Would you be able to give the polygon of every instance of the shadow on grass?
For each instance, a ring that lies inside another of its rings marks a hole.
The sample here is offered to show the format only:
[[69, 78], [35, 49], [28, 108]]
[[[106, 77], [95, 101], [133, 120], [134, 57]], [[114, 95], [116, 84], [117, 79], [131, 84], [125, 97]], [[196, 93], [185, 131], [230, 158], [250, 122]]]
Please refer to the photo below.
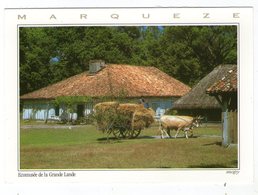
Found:
[[[167, 139], [186, 139], [186, 137], [184, 136], [177, 136], [177, 138], [174, 137], [176, 136], [171, 136], [173, 137], [164, 138]], [[199, 136], [195, 135], [193, 136], [188, 136], [188, 139], [197, 138], [199, 138]], [[159, 135], [159, 137], [160, 137], [160, 136]]]
[[132, 138], [135, 139], [155, 139], [155, 137], [153, 136], [139, 136], [136, 138]]
[[[120, 142], [124, 140], [134, 140], [138, 139], [136, 140], [147, 139], [162, 139], [162, 138], [161, 137], [162, 136], [139, 136], [136, 138], [121, 138], [119, 139], [115, 137], [109, 137], [107, 140], [107, 137], [98, 138], [97, 141], [103, 142], [112, 141], [120, 141]], [[176, 139], [186, 139], [186, 137], [184, 136], [178, 136]], [[164, 138], [163, 139], [174, 139], [176, 138], [173, 136], [172, 137], [168, 137]], [[196, 138], [200, 137], [198, 136], [193, 136], [189, 137], [189, 139]]]
[[[201, 136], [193, 135], [193, 136], [188, 136], [190, 140], [192, 138], [197, 138]], [[179, 136], [181, 137], [177, 137], [177, 139], [180, 138], [187, 138], [184, 136]], [[174, 138], [174, 137], [173, 136], [173, 138]]]
[[111, 137], [108, 139], [105, 137], [101, 138], [99, 138], [97, 139], [98, 143], [103, 144], [119, 143], [123, 143], [124, 142], [120, 139], [114, 138], [116, 137]]
[[99, 141], [106, 141], [111, 140], [109, 141], [120, 140], [114, 137], [109, 137], [107, 140], [107, 137], [104, 137], [96, 139]]
[[123, 138], [119, 139], [115, 137], [109, 137], [109, 139], [107, 139], [107, 137], [98, 138], [97, 140], [100, 141], [108, 141], [108, 140], [112, 141], [116, 140], [114, 141], [118, 141], [121, 140], [119, 141], [126, 140], [141, 139], [155, 139], [155, 137], [151, 136], [139, 136], [136, 138]]
[[238, 160], [233, 160], [231, 163], [235, 165], [237, 168], [238, 166]]
[[222, 142], [212, 142], [214, 143], [204, 144], [203, 145], [203, 146], [207, 146], [216, 145], [221, 146], [222, 144]]

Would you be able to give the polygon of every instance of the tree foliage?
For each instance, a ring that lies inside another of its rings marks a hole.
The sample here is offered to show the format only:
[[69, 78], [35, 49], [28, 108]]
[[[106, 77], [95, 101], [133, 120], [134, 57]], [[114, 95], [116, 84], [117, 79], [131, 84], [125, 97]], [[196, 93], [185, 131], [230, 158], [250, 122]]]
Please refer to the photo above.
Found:
[[237, 31], [236, 26], [169, 26], [163, 27], [157, 26], [139, 27], [120, 26], [116, 27], [20, 27], [19, 37], [20, 41], [20, 95], [24, 94], [43, 87], [82, 72], [88, 69], [89, 61], [95, 59], [101, 59], [109, 63], [140, 65], [144, 66], [149, 65], [154, 66], [185, 83], [191, 86], [196, 83], [216, 66], [220, 64], [236, 64], [237, 58]]
[[71, 109], [75, 106], [74, 105], [81, 103], [79, 104], [84, 103], [89, 103], [93, 101], [91, 97], [83, 96], [61, 96], [59, 97], [58, 97], [54, 100], [54, 104], [57, 106], [65, 105], [67, 108]]

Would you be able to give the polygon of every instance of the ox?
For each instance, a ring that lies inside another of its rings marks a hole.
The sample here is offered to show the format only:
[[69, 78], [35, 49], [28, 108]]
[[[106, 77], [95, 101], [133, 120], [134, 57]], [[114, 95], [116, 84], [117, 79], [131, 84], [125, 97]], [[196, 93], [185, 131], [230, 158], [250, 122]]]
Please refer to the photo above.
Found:
[[193, 136], [193, 131], [192, 131], [194, 127], [198, 127], [202, 118], [200, 116], [195, 118], [190, 116], [177, 116], [167, 115], [163, 115], [160, 119], [160, 126], [161, 138], [165, 137], [164, 136], [164, 134], [169, 137], [171, 137], [170, 130], [176, 130], [175, 138], [177, 137], [181, 129], [182, 130], [183, 130], [187, 139], [188, 139], [188, 130]]

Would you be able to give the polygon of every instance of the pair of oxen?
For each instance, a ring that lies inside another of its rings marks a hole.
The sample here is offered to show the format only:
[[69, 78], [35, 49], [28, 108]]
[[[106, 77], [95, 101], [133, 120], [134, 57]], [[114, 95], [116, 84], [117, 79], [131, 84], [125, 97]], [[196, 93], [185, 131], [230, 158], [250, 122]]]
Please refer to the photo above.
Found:
[[171, 130], [176, 130], [175, 138], [177, 138], [178, 134], [179, 134], [180, 130], [184, 131], [186, 137], [188, 140], [188, 135], [190, 132], [190, 136], [193, 136], [193, 128], [198, 127], [199, 127], [203, 118], [199, 116], [197, 117], [186, 116], [170, 115], [163, 115], [160, 119], [160, 125], [159, 129], [161, 133], [161, 138], [167, 137], [171, 137]]

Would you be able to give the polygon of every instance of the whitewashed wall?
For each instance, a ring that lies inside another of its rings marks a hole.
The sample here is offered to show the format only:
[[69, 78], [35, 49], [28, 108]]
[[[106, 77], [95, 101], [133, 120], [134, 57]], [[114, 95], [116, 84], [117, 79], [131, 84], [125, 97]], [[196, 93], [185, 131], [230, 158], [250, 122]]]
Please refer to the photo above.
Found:
[[[72, 113], [64, 113], [65, 108], [64, 107], [60, 107], [59, 109], [59, 113], [57, 116], [56, 112], [55, 107], [54, 105], [49, 105], [48, 115], [47, 113], [48, 106], [47, 103], [27, 103], [23, 105], [23, 108], [22, 119], [27, 120], [31, 120], [29, 119], [36, 120], [46, 120], [47, 116], [48, 116], [48, 119], [58, 120], [62, 117], [66, 119], [68, 119], [77, 120], [78, 116], [76, 112]], [[91, 113], [93, 108], [93, 106], [87, 105], [89, 106], [85, 106], [84, 114], [85, 116]]]
[[[48, 104], [46, 103], [37, 103], [33, 102], [33, 103], [28, 102], [23, 105], [23, 110], [22, 119], [27, 120], [31, 119], [36, 120], [45, 120], [48, 115], [48, 119], [50, 119], [57, 120], [61, 118], [70, 119], [77, 120], [78, 116], [76, 112], [72, 113], [64, 113], [65, 107], [60, 106], [59, 110], [59, 114], [56, 114], [55, 106], [50, 104], [49, 107], [48, 113], [47, 115]], [[161, 98], [148, 98], [150, 99], [146, 99], [149, 107], [151, 107], [156, 113], [156, 114], [155, 118], [159, 119], [166, 111], [172, 107], [173, 100], [170, 98], [163, 99]], [[93, 112], [93, 104], [85, 104], [84, 107], [83, 115], [86, 116]], [[138, 102], [136, 98], [135, 103]]]
[[[50, 105], [50, 107], [47, 115], [47, 104], [25, 104], [23, 107], [23, 113], [22, 118], [26, 120], [27, 119], [45, 120], [48, 115], [48, 119], [50, 119], [55, 116], [55, 107]], [[63, 111], [63, 110], [61, 107], [59, 110], [60, 115]]]

